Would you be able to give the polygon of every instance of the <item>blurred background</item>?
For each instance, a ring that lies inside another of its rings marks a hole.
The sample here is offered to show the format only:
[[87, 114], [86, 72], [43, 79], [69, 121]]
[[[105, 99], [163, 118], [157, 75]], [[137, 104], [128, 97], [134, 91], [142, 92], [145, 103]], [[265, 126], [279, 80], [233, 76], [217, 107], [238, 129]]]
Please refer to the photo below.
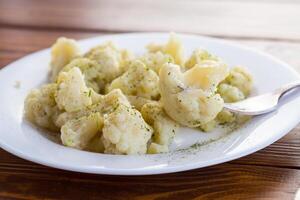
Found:
[[[46, 0], [0, 0], [0, 40], [3, 52], [0, 56], [0, 66], [4, 65], [26, 53], [47, 47], [54, 42], [55, 38], [62, 35], [78, 39], [96, 35], [126, 32], [149, 31], [170, 31], [191, 33], [237, 40], [242, 43], [250, 41], [250, 45], [265, 49], [280, 57], [282, 53], [287, 54], [283, 57], [294, 57], [289, 54], [290, 48], [295, 48], [300, 52], [299, 47], [292, 45], [300, 41], [300, 0], [160, 0]], [[268, 41], [281, 41], [280, 45], [290, 44], [289, 48], [285, 48], [288, 52], [278, 52], [278, 46], [274, 48]], [[289, 63], [300, 69], [295, 59], [288, 59]], [[253, 41], [266, 41], [259, 44]], [[6, 51], [11, 51], [8, 55]]]

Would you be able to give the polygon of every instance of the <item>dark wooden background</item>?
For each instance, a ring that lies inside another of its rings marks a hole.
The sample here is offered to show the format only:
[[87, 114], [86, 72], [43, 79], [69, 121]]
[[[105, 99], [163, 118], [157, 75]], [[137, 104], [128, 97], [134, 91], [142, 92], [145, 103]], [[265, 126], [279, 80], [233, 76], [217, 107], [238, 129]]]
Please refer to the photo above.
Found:
[[[300, 72], [300, 0], [294, 0], [209, 0], [167, 0], [159, 1], [143, 0], [114, 0], [110, 1], [96, 0], [0, 0], [0, 68], [17, 59], [32, 52], [48, 47], [60, 36], [65, 36], [80, 39], [105, 34], [139, 31], [173, 31], [193, 33], [223, 38], [262, 50], [274, 55], [288, 63]], [[172, 174], [148, 176], [115, 176], [93, 175], [63, 171], [39, 165], [16, 157], [0, 149], [0, 199], [181, 199], [268, 199], [277, 200], [294, 199], [297, 191], [300, 186], [300, 125], [282, 139], [268, 147], [249, 156], [227, 163], [207, 168]]]

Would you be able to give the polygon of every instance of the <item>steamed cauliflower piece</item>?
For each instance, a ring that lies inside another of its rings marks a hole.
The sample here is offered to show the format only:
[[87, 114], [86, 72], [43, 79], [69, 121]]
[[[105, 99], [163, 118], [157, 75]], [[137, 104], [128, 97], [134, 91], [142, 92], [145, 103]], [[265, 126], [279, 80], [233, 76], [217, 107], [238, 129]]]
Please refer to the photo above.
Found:
[[231, 69], [229, 74], [226, 78], [224, 82], [228, 84], [238, 88], [239, 90], [243, 92], [244, 96], [247, 97], [252, 89], [253, 85], [253, 79], [250, 73], [245, 69], [241, 67], [233, 67], [235, 68]]
[[102, 141], [102, 134], [98, 134], [97, 132], [96, 136], [93, 137], [88, 143], [85, 149], [85, 150], [98, 153], [104, 153], [104, 145]]
[[165, 64], [160, 71], [160, 80], [159, 85], [162, 102], [165, 110], [170, 117], [177, 122], [185, 126], [192, 127], [196, 127], [209, 122], [214, 119], [223, 107], [223, 100], [220, 95], [213, 92], [216, 85], [226, 77], [227, 73], [222, 67], [217, 66], [210, 75], [215, 78], [210, 82], [208, 75], [206, 81], [199, 80], [197, 83], [193, 75], [205, 77], [205, 74], [200, 73], [207, 73], [207, 70], [189, 69], [195, 71], [195, 75], [189, 72], [182, 73], [178, 65], [170, 64]]
[[200, 88], [205, 91], [208, 91], [215, 92], [217, 88], [217, 86], [221, 81], [225, 79], [228, 74], [227, 66], [224, 63], [215, 61], [205, 61], [200, 64], [196, 65], [184, 73], [186, 84], [191, 87]]
[[78, 46], [75, 40], [62, 37], [60, 37], [51, 48], [51, 80], [54, 82], [58, 74], [64, 66], [70, 62], [71, 60], [80, 55], [80, 51]]
[[245, 99], [245, 97], [242, 91], [238, 89], [238, 88], [231, 85], [225, 83], [221, 83], [218, 87], [218, 92], [226, 103], [229, 102], [227, 103], [236, 102]]
[[109, 87], [109, 91], [110, 91], [117, 88], [121, 89], [122, 91], [125, 95], [129, 95], [138, 96], [150, 99], [157, 99], [159, 95], [158, 85], [159, 79], [158, 75], [152, 70], [146, 67], [141, 61], [137, 60], [130, 65], [128, 70], [121, 76], [117, 78], [113, 81]]
[[217, 126], [217, 122], [216, 120], [212, 120], [204, 124], [201, 124], [199, 127], [202, 131], [207, 132], [209, 132], [213, 130]]
[[227, 123], [231, 123], [235, 121], [236, 120], [236, 116], [231, 112], [227, 110], [222, 110], [218, 115], [216, 119], [217, 119], [218, 123], [223, 124]]
[[163, 53], [171, 56], [174, 60], [175, 64], [182, 66], [184, 65], [184, 49], [182, 44], [180, 40], [176, 34], [172, 33], [171, 32], [168, 42], [164, 45], [160, 45], [152, 43], [147, 46], [148, 51], [153, 53], [154, 52], [159, 52], [159, 51]]
[[147, 151], [147, 144], [150, 139], [153, 132], [152, 128], [144, 121], [140, 113], [136, 110], [130, 107], [120, 104], [114, 111], [109, 114], [104, 115], [104, 121], [103, 134], [102, 138], [105, 149], [104, 153], [119, 154], [145, 154]]
[[195, 50], [194, 50], [190, 58], [186, 61], [185, 66], [188, 70], [189, 69], [193, 67], [197, 64], [201, 64], [204, 61], [217, 61], [221, 60], [217, 57], [211, 54], [207, 51], [202, 49], [197, 49]]
[[141, 110], [142, 115], [146, 122], [153, 127], [154, 131], [154, 134], [149, 148], [148, 153], [157, 153], [168, 152], [169, 146], [175, 135], [178, 128], [178, 124], [168, 117], [164, 111], [162, 106], [157, 102], [151, 102], [153, 103], [148, 103], [143, 106]]
[[229, 74], [226, 78], [218, 87], [218, 93], [221, 95], [225, 102], [229, 102], [228, 103], [240, 101], [244, 99], [249, 95], [251, 90], [252, 90], [253, 84], [253, 80], [249, 72], [247, 72], [244, 68], [238, 67], [234, 67], [236, 68], [231, 69]]
[[143, 97], [135, 96], [128, 95], [127, 98], [131, 105], [136, 109], [140, 111], [141, 111], [142, 108], [145, 104], [155, 102], [157, 102]]
[[67, 72], [62, 72], [60, 73], [57, 81], [58, 85], [58, 89], [56, 97], [56, 101], [60, 109], [64, 109], [68, 112], [77, 111], [86, 107], [92, 105], [92, 97], [91, 99], [92, 90], [87, 87], [84, 80], [84, 77], [81, 72], [79, 68], [75, 67], [73, 68]]
[[158, 74], [159, 74], [160, 68], [166, 63], [174, 63], [174, 60], [170, 55], [162, 53], [163, 52], [157, 51], [159, 52], [149, 53], [145, 54], [145, 55], [138, 59], [140, 60], [149, 68], [156, 72]]
[[107, 42], [92, 49], [87, 53], [84, 56], [98, 63], [98, 72], [99, 76], [98, 79], [102, 81], [101, 85], [105, 85], [105, 84], [109, 83], [117, 77], [119, 76], [127, 69], [130, 62], [134, 57], [132, 53], [130, 51], [126, 50], [121, 50], [116, 47], [112, 42]]
[[101, 76], [98, 71], [99, 65], [96, 61], [91, 60], [87, 58], [77, 58], [73, 60], [68, 64], [60, 71], [65, 72], [67, 72], [72, 69], [76, 67], [80, 69], [80, 70], [84, 76], [84, 79], [87, 86], [88, 87], [92, 88], [94, 91], [99, 92], [104, 86], [99, 77], [101, 77]]
[[79, 149], [86, 149], [94, 137], [101, 131], [103, 124], [103, 120], [100, 114], [101, 113], [93, 113], [89, 115], [81, 117], [77, 119], [73, 119], [69, 121], [61, 127], [61, 139], [63, 144], [67, 146]]
[[85, 108], [78, 111], [69, 112], [65, 112], [59, 115], [56, 121], [55, 122], [56, 126], [60, 127], [66, 123], [68, 121], [75, 118], [79, 118], [85, 116], [87, 116], [92, 113], [98, 112], [102, 115], [110, 113], [114, 110], [115, 110], [117, 106], [121, 104], [126, 106], [129, 107], [131, 106], [126, 97], [119, 89], [116, 89], [105, 95], [100, 95], [98, 101], [90, 106], [85, 107]]
[[58, 107], [55, 101], [55, 95], [57, 88], [57, 84], [48, 84], [43, 86], [39, 89], [35, 89], [30, 92], [26, 98], [24, 103], [25, 117], [30, 121], [35, 124], [39, 126], [53, 131], [57, 131], [58, 129], [54, 122], [58, 116], [61, 112]]

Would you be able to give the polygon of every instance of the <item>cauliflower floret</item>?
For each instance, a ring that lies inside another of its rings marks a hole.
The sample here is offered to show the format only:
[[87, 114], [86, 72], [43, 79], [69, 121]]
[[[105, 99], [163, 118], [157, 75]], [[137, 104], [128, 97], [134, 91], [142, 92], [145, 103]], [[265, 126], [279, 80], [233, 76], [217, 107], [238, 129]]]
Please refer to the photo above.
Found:
[[67, 72], [62, 72], [60, 73], [57, 81], [58, 83], [58, 90], [55, 98], [58, 106], [60, 109], [64, 109], [68, 112], [76, 111], [84, 108], [88, 106], [92, 105], [92, 89], [90, 89], [85, 85], [84, 78], [79, 68], [75, 67], [73, 68]]
[[163, 53], [170, 55], [174, 59], [175, 63], [181, 66], [185, 65], [184, 64], [184, 49], [182, 44], [180, 40], [176, 34], [172, 33], [171, 33], [168, 41], [167, 44], [163, 45], [156, 44], [152, 43], [148, 45], [147, 46], [148, 51], [153, 53], [156, 52], [160, 51]]
[[[162, 148], [158, 145], [166, 146], [166, 148], [163, 148], [167, 153], [169, 145], [172, 141], [178, 129], [178, 124], [168, 117], [164, 111], [162, 106], [157, 102], [152, 102], [154, 103], [148, 103], [143, 106], [141, 112], [143, 117], [148, 124], [152, 126], [154, 130], [154, 134], [152, 139], [152, 143], [159, 144], [157, 145], [153, 145], [150, 152], [155, 154], [155, 149], [157, 150], [156, 153], [160, 153], [162, 152]], [[158, 147], [160, 148], [155, 148]]]
[[51, 76], [51, 81], [55, 81], [58, 74], [65, 65], [69, 63], [72, 59], [80, 55], [79, 47], [78, 46], [75, 40], [62, 37], [60, 37], [51, 48], [51, 71], [52, 69]]
[[150, 100], [146, 98], [137, 96], [128, 95], [127, 98], [131, 105], [136, 109], [140, 111], [141, 111], [142, 108], [145, 104], [153, 102], [157, 102], [156, 101]]
[[127, 71], [121, 76], [117, 78], [113, 81], [109, 87], [109, 91], [110, 91], [117, 88], [121, 89], [124, 94], [138, 96], [150, 99], [157, 99], [159, 95], [158, 85], [159, 79], [158, 75], [152, 70], [146, 67], [141, 61], [137, 60], [136, 61], [132, 63]]
[[243, 92], [236, 87], [225, 83], [221, 83], [218, 87], [218, 92], [226, 103], [236, 102], [245, 99]]
[[140, 113], [136, 110], [130, 107], [120, 104], [114, 111], [109, 114], [104, 115], [104, 119], [103, 136], [102, 138], [105, 149], [104, 153], [121, 154], [145, 154], [147, 150], [147, 144], [150, 139], [153, 132], [152, 128], [144, 121]]
[[186, 61], [185, 66], [188, 70], [189, 69], [193, 67], [197, 64], [201, 64], [204, 61], [208, 60], [219, 61], [219, 58], [211, 54], [207, 51], [202, 49], [197, 49], [195, 50], [194, 50], [190, 58]]
[[251, 90], [253, 86], [253, 79], [249, 72], [245, 69], [241, 67], [233, 67], [235, 68], [231, 69], [229, 74], [226, 78], [224, 82], [235, 87], [236, 87], [243, 92], [244, 96], [247, 97], [250, 93]]
[[[222, 68], [224, 67], [216, 67], [217, 69], [207, 69], [202, 70], [201, 68], [197, 69], [193, 68], [186, 72], [182, 73], [179, 66], [170, 63], [163, 66], [160, 72], [160, 80], [159, 85], [162, 103], [166, 112], [172, 119], [181, 124], [190, 127], [197, 127], [214, 119], [223, 107], [223, 101], [219, 94], [215, 94], [211, 88], [215, 88], [222, 79], [226, 77], [227, 71]], [[197, 82], [195, 77], [203, 77], [205, 81], [201, 80]], [[189, 71], [194, 70], [194, 74]], [[205, 73], [209, 73], [206, 77]], [[212, 80], [208, 79], [212, 76]]]
[[231, 123], [235, 121], [236, 120], [236, 116], [234, 114], [227, 110], [223, 110], [218, 114], [216, 120], [217, 118], [218, 123], [223, 124], [227, 123]]
[[57, 126], [54, 123], [57, 117], [61, 112], [57, 106], [55, 100], [54, 96], [57, 89], [57, 84], [48, 84], [43, 86], [39, 89], [35, 89], [31, 91], [28, 95], [25, 100], [24, 111], [25, 109], [25, 116], [28, 120], [37, 125], [41, 127], [46, 128], [50, 130], [55, 131], [59, 130]]
[[98, 64], [98, 79], [102, 88], [100, 89], [104, 89], [105, 84], [109, 83], [117, 77], [119, 76], [127, 69], [130, 62], [134, 57], [132, 53], [130, 51], [126, 50], [120, 50], [111, 42], [107, 42], [92, 49], [87, 53], [85, 54], [85, 58], [86, 57], [97, 62]]
[[209, 132], [213, 130], [217, 125], [217, 121], [216, 120], [212, 120], [204, 124], [201, 124], [199, 127], [201, 130], [205, 132]]
[[72, 119], [79, 118], [83, 116], [87, 116], [92, 113], [97, 112], [101, 113], [101, 115], [107, 114], [113, 111], [120, 104], [130, 107], [131, 106], [124, 94], [118, 89], [114, 89], [116, 90], [113, 90], [109, 93], [105, 95], [99, 95], [96, 103], [86, 107], [85, 108], [78, 111], [70, 112], [65, 112], [59, 115], [55, 123], [58, 127], [60, 127], [66, 123], [68, 121]]
[[104, 153], [104, 145], [102, 141], [102, 133], [100, 134], [97, 133], [95, 137], [91, 139], [89, 143], [87, 145], [85, 149], [85, 150], [93, 152], [102, 153]]
[[184, 62], [184, 51], [183, 46], [179, 38], [173, 33], [171, 33], [170, 36], [169, 40], [165, 46], [164, 49], [164, 53], [168, 54], [172, 56], [176, 64], [183, 66]]
[[158, 74], [159, 74], [160, 68], [166, 63], [171, 62], [169, 63], [174, 63], [174, 62], [173, 58], [169, 55], [167, 54], [163, 54], [163, 53], [159, 51], [160, 52], [151, 53], [147, 53], [140, 58], [138, 59], [140, 60], [149, 68], [156, 72]]
[[129, 67], [131, 62], [135, 59], [135, 55], [130, 51], [125, 49], [121, 49], [123, 50], [120, 50], [121, 54], [121, 58], [122, 58], [121, 62], [120, 66], [121, 64], [121, 69], [122, 73], [128, 70], [128, 66]]
[[146, 48], [149, 53], [164, 52], [164, 45], [155, 43], [149, 43], [146, 47]]
[[91, 141], [101, 130], [103, 126], [103, 120], [100, 114], [101, 113], [93, 113], [88, 116], [84, 116], [78, 119], [73, 119], [69, 121], [61, 127], [61, 139], [63, 144], [67, 146], [79, 149], [86, 149]]
[[68, 72], [71, 69], [76, 67], [79, 68], [84, 76], [85, 81], [86, 85], [94, 90], [94, 91], [99, 92], [105, 86], [101, 85], [102, 83], [100, 79], [99, 81], [99, 76], [101, 77], [98, 72], [99, 64], [95, 61], [91, 60], [87, 58], [77, 58], [73, 60], [68, 64], [60, 71], [64, 72]]
[[109, 48], [104, 48], [106, 49], [98, 49], [93, 52], [88, 58], [97, 62], [101, 68], [99, 70], [103, 75], [103, 77], [102, 77], [105, 82], [109, 82], [118, 76], [122, 73], [120, 66], [121, 59], [121, 55], [118, 53], [113, 49]]
[[202, 90], [206, 91], [215, 92], [217, 88], [217, 86], [221, 81], [225, 79], [228, 74], [227, 66], [223, 63], [222, 62], [210, 61], [205, 61], [200, 64], [195, 65], [195, 66], [184, 73], [186, 84], [191, 87], [201, 88]]

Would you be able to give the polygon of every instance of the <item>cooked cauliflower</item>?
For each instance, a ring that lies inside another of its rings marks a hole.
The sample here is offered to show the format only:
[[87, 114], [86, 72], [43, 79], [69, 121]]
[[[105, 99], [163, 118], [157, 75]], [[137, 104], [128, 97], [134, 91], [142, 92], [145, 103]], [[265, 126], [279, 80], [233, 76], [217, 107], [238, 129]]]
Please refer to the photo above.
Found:
[[[159, 146], [154, 144], [160, 144], [158, 145], [166, 146], [166, 148], [163, 148], [167, 153], [169, 145], [170, 144], [174, 137], [178, 128], [178, 124], [168, 117], [164, 111], [162, 106], [157, 102], [151, 102], [153, 103], [148, 103], [143, 106], [141, 110], [142, 115], [146, 122], [153, 127], [154, 131], [154, 133], [151, 144], [154, 143], [150, 151], [151, 153], [155, 153], [162, 152], [162, 148]], [[159, 148], [156, 149], [157, 146]], [[156, 152], [155, 149], [157, 150]]]
[[[190, 127], [196, 127], [206, 123], [214, 119], [223, 107], [223, 101], [219, 94], [215, 94], [211, 88], [214, 88], [222, 79], [226, 77], [226, 71], [221, 67], [218, 69], [201, 70], [201, 68], [197, 69], [192, 68], [194, 74], [189, 71], [182, 73], [178, 65], [170, 64], [165, 64], [160, 71], [160, 80], [159, 85], [162, 103], [166, 112], [172, 119], [181, 124]], [[198, 82], [194, 76], [204, 77], [205, 79]], [[213, 81], [209, 80], [209, 76], [205, 76], [205, 72], [211, 76]]]
[[104, 153], [119, 154], [145, 154], [147, 151], [147, 144], [150, 139], [153, 132], [152, 128], [144, 121], [140, 113], [136, 110], [130, 107], [120, 104], [114, 111], [109, 114], [104, 115], [104, 121], [103, 134], [102, 138], [105, 149]]
[[111, 112], [116, 109], [117, 106], [121, 104], [129, 107], [131, 106], [124, 94], [118, 89], [116, 89], [105, 95], [100, 95], [98, 101], [90, 106], [85, 107], [85, 108], [78, 111], [69, 112], [65, 112], [59, 115], [55, 123], [58, 127], [60, 127], [66, 123], [68, 121], [75, 118], [79, 118], [83, 116], [87, 116], [92, 113], [97, 112], [101, 113], [101, 115], [107, 114]]
[[30, 92], [26, 98], [24, 107], [25, 113], [26, 118], [33, 123], [39, 126], [53, 131], [57, 131], [58, 129], [54, 122], [61, 111], [59, 109], [56, 104], [54, 96], [57, 89], [57, 84], [48, 84], [43, 86], [39, 89], [35, 89]]
[[231, 69], [229, 74], [226, 78], [224, 82], [235, 87], [236, 87], [243, 92], [244, 96], [247, 97], [250, 93], [251, 90], [253, 86], [253, 79], [249, 72], [245, 69], [241, 67], [233, 67], [235, 68]]
[[122, 91], [125, 95], [129, 95], [138, 96], [150, 99], [157, 99], [159, 95], [158, 85], [159, 79], [158, 75], [152, 70], [146, 67], [141, 61], [137, 60], [136, 61], [132, 63], [127, 71], [121, 76], [117, 78], [113, 81], [109, 87], [109, 92], [110, 90], [118, 88], [122, 90]]
[[164, 45], [155, 43], [149, 43], [146, 47], [146, 48], [148, 52], [149, 53], [164, 52]]
[[221, 83], [218, 87], [218, 92], [226, 103], [236, 102], [244, 99], [245, 97], [242, 91], [240, 90], [236, 87], [225, 83]]
[[89, 115], [81, 117], [77, 119], [73, 119], [69, 121], [61, 127], [61, 139], [63, 144], [67, 146], [79, 149], [86, 149], [93, 138], [101, 131], [103, 124], [103, 120], [100, 114], [101, 113], [93, 113]]
[[75, 59], [74, 59], [61, 70], [63, 72], [67, 72], [71, 69], [76, 67], [79, 68], [84, 76], [84, 79], [87, 86], [91, 88], [95, 91], [98, 92], [102, 89], [104, 88], [103, 82], [102, 82], [100, 78], [102, 75], [98, 73], [99, 64], [95, 61], [91, 60], [87, 58], [77, 58]]
[[221, 62], [211, 61], [205, 61], [200, 64], [198, 64], [193, 67], [184, 73], [185, 80], [186, 84], [190, 87], [200, 88], [205, 91], [214, 92], [216, 91], [217, 87], [217, 86], [221, 81], [225, 79], [228, 74], [227, 66]]
[[148, 51], [153, 53], [154, 52], [162, 52], [162, 53], [170, 55], [174, 60], [175, 64], [182, 66], [184, 65], [184, 49], [182, 44], [180, 40], [176, 34], [172, 33], [171, 32], [168, 42], [164, 45], [160, 45], [152, 43], [147, 46]]
[[131, 105], [136, 109], [140, 111], [141, 111], [142, 108], [145, 104], [153, 102], [157, 102], [156, 101], [150, 100], [146, 98], [137, 96], [134, 96], [128, 95], [127, 98]]
[[189, 69], [193, 67], [197, 64], [201, 64], [204, 61], [208, 60], [219, 61], [219, 58], [211, 54], [207, 51], [202, 49], [196, 49], [192, 54], [190, 58], [186, 61], [185, 66], [188, 70]]
[[93, 152], [102, 153], [104, 153], [104, 145], [102, 141], [102, 132], [101, 134], [97, 133], [96, 136], [89, 141], [85, 149], [85, 150]]
[[60, 37], [51, 48], [51, 81], [55, 81], [58, 74], [64, 66], [70, 62], [71, 60], [80, 55], [80, 51], [78, 46], [75, 40], [62, 37]]
[[86, 57], [97, 62], [99, 67], [98, 66], [98, 71], [99, 77], [97, 78], [101, 81], [101, 85], [105, 85], [105, 84], [109, 83], [117, 77], [119, 76], [127, 69], [130, 62], [134, 57], [132, 53], [130, 51], [126, 50], [120, 50], [111, 42], [107, 42], [92, 49], [84, 56]]
[[218, 123], [223, 124], [227, 123], [231, 123], [235, 121], [236, 120], [236, 116], [231, 112], [227, 110], [223, 110], [218, 114], [216, 120], [217, 118]]
[[184, 62], [184, 51], [183, 46], [180, 40], [176, 35], [171, 33], [169, 40], [165, 46], [164, 49], [164, 53], [168, 54], [172, 56], [176, 64], [183, 66]]
[[140, 58], [138, 59], [140, 60], [149, 68], [156, 72], [158, 75], [160, 70], [160, 69], [164, 64], [169, 62], [170, 63], [174, 63], [174, 62], [173, 58], [169, 55], [167, 54], [163, 54], [163, 53], [159, 51], [160, 52], [148, 53], [144, 55]]
[[217, 122], [216, 120], [212, 120], [204, 124], [201, 124], [199, 127], [202, 131], [207, 132], [209, 132], [213, 130], [217, 126]]
[[73, 68], [67, 72], [61, 72], [58, 77], [57, 84], [58, 82], [58, 89], [57, 94], [55, 99], [56, 99], [57, 104], [60, 109], [64, 109], [68, 112], [77, 111], [86, 107], [92, 105], [92, 89], [89, 89], [86, 85], [84, 81], [84, 77], [81, 72], [79, 68], [75, 67]]

